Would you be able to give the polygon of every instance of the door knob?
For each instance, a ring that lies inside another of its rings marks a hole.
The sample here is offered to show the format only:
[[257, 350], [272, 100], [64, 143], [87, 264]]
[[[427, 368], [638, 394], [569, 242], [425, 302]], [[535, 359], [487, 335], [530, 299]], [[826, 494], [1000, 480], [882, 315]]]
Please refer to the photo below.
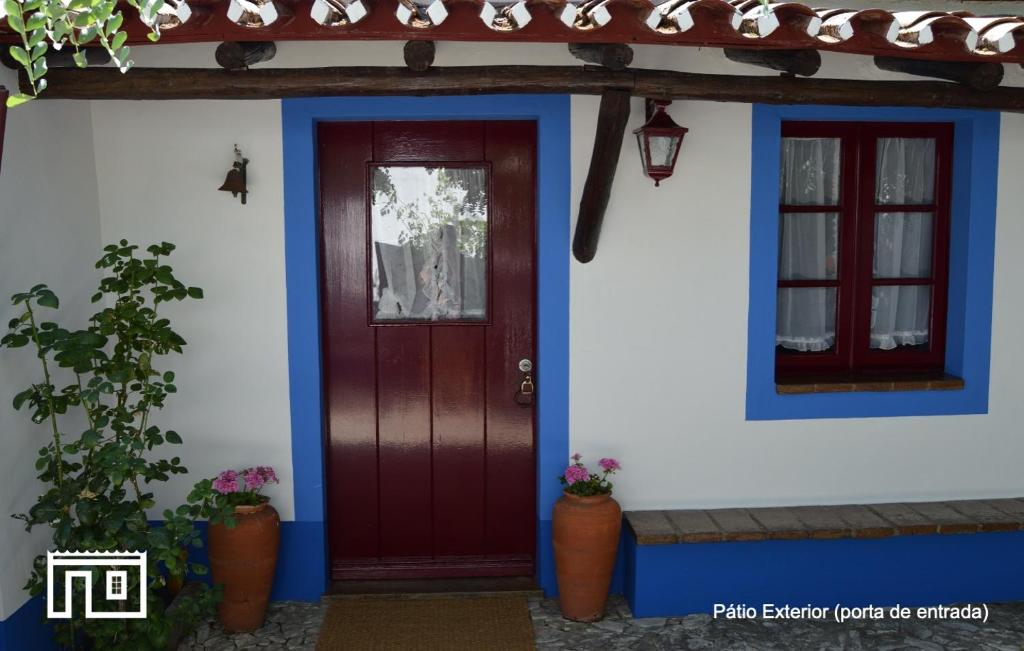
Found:
[[516, 403], [524, 406], [533, 404], [535, 396], [535, 386], [532, 375], [533, 365], [531, 360], [525, 358], [519, 361], [518, 367], [523, 376], [521, 383], [514, 397]]

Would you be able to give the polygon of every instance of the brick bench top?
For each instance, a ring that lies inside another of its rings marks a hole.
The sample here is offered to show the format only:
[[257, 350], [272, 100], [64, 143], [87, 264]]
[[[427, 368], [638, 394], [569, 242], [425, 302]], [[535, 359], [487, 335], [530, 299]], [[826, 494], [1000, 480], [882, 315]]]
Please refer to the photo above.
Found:
[[624, 513], [627, 524], [641, 545], [771, 540], [861, 538], [877, 538], [904, 535], [937, 534], [956, 534], [1001, 531], [1015, 531], [1024, 529], [1024, 498], [852, 505], [712, 509], [706, 510], [660, 510], [628, 511]]

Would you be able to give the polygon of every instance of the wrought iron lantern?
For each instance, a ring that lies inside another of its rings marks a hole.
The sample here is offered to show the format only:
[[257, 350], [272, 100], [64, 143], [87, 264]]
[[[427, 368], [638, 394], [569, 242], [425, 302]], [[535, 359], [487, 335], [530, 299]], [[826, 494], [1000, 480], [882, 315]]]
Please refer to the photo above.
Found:
[[647, 111], [647, 122], [633, 132], [636, 136], [645, 175], [653, 179], [656, 186], [660, 185], [660, 181], [672, 175], [683, 139], [688, 130], [676, 124], [664, 109], [672, 102], [668, 100], [654, 100], [648, 99], [646, 103]]

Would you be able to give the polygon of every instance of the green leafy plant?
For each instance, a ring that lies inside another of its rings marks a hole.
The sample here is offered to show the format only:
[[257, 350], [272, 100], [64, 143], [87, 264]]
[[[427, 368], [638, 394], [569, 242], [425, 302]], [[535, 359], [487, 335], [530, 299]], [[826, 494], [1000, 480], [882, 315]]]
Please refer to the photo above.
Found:
[[[74, 62], [79, 67], [87, 67], [88, 61], [82, 47], [90, 44], [97, 45], [109, 53], [114, 63], [125, 73], [132, 65], [129, 48], [126, 44], [128, 35], [124, 28], [124, 15], [118, 8], [118, 0], [2, 0], [0, 7], [0, 19], [6, 18], [8, 27], [20, 36], [21, 44], [10, 47], [10, 54], [23, 68], [31, 87], [31, 93], [13, 94], [7, 101], [8, 106], [13, 107], [32, 99], [45, 89], [47, 68], [45, 56], [50, 49], [59, 50], [66, 46], [74, 50]], [[148, 36], [151, 41], [159, 40], [159, 12], [165, 0], [127, 0], [127, 4], [138, 11], [142, 21], [151, 30]]]
[[[49, 442], [39, 450], [35, 465], [45, 489], [27, 513], [13, 516], [24, 521], [27, 531], [39, 526], [52, 528], [55, 549], [81, 551], [148, 551], [147, 619], [84, 619], [83, 612], [56, 624], [58, 641], [71, 647], [85, 639], [92, 648], [136, 650], [165, 648], [173, 627], [185, 626], [212, 609], [217, 595], [206, 585], [188, 597], [193, 600], [168, 617], [160, 596], [168, 580], [192, 573], [205, 575], [206, 567], [188, 562], [185, 550], [202, 545], [188, 504], [163, 512], [163, 525], [150, 525], [146, 511], [156, 504], [147, 485], [186, 472], [178, 457], [158, 458], [159, 447], [183, 443], [178, 433], [153, 425], [154, 415], [176, 391], [174, 373], [157, 369], [162, 357], [181, 352], [186, 342], [157, 311], [162, 303], [202, 298], [202, 290], [180, 283], [164, 260], [176, 248], [168, 242], [150, 246], [142, 257], [137, 247], [124, 241], [106, 247], [96, 266], [104, 274], [92, 302], [104, 305], [83, 329], [71, 330], [44, 318], [45, 310], [59, 308], [59, 298], [44, 284], [14, 295], [11, 302], [20, 309], [0, 343], [0, 348], [33, 348], [39, 361], [41, 379], [14, 396], [14, 409], [27, 410], [33, 423], [48, 425]], [[35, 596], [46, 587], [46, 556], [38, 556], [25, 589]], [[85, 590], [99, 589], [76, 580], [73, 584], [78, 604]], [[139, 595], [137, 577], [129, 580], [130, 595]], [[138, 606], [136, 597], [124, 603], [126, 609]], [[66, 428], [85, 426], [76, 436]], [[58, 376], [69, 381], [58, 388]]]

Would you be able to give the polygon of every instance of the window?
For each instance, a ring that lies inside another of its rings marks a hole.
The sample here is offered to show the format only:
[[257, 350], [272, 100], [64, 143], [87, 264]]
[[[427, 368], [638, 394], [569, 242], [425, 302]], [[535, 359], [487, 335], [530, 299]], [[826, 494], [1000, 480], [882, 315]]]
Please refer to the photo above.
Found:
[[488, 171], [485, 167], [449, 163], [445, 166], [399, 165], [371, 165], [371, 232], [372, 319], [373, 323], [452, 321], [485, 322], [487, 317]]
[[853, 122], [784, 122], [782, 126], [779, 197], [778, 281], [775, 343], [776, 376], [878, 374], [943, 371], [945, 364], [953, 125], [941, 123], [922, 124]]

